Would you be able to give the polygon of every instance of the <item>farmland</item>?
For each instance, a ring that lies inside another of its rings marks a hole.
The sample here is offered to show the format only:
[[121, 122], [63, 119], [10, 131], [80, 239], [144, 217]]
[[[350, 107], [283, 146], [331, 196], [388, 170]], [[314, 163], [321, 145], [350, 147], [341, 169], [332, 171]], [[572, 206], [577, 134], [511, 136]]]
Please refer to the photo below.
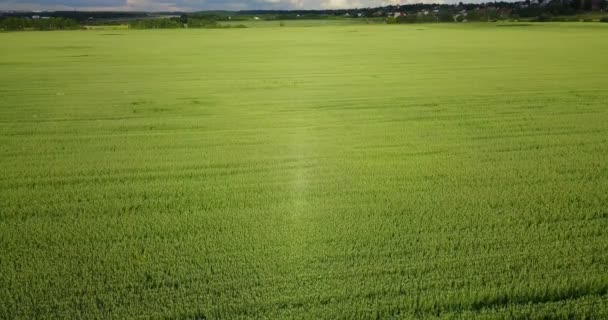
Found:
[[587, 23], [486, 25], [333, 25], [305, 28], [278, 27], [211, 30], [107, 30], [0, 33], [0, 319], [38, 318], [272, 318], [608, 318], [608, 73], [608, 24]]

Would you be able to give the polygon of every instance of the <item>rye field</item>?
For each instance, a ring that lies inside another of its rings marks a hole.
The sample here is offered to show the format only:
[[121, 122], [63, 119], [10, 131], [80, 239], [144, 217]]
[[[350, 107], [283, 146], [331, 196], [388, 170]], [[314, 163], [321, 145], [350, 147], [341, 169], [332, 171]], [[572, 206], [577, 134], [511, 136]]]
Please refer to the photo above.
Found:
[[608, 24], [587, 23], [488, 25], [350, 25], [293, 28], [285, 27], [209, 30], [107, 30], [0, 33], [0, 319], [371, 319], [608, 319]]

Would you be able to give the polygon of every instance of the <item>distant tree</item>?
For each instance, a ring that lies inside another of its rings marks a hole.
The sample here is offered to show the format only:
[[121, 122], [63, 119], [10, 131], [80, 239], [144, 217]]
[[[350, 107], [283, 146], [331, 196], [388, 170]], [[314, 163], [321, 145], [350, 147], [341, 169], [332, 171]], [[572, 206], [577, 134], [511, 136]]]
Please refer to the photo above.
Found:
[[189, 16], [188, 21], [188, 28], [211, 28], [219, 26], [215, 20], [211, 20], [199, 18], [190, 18]]
[[499, 20], [500, 16], [501, 17], [499, 12], [495, 9], [487, 9], [485, 13], [486, 19], [486, 21], [491, 21], [493, 22]]
[[4, 19], [0, 21], [0, 29], [4, 30], [9, 31], [19, 30], [23, 28], [23, 19], [22, 19], [11, 17]]
[[418, 22], [417, 15], [413, 14], [409, 14], [405, 16], [400, 16], [396, 18], [398, 23], [416, 23]]
[[438, 14], [438, 21], [446, 23], [447, 22], [454, 22], [454, 20], [453, 16], [451, 12], [447, 10], [441, 10]]
[[553, 20], [553, 16], [549, 14], [545, 13], [541, 14], [536, 18], [532, 21], [539, 22], [549, 22]]
[[472, 10], [467, 13], [467, 18], [466, 16], [467, 21], [480, 21], [480, 15], [478, 10]]
[[62, 30], [77, 29], [81, 27], [75, 20], [62, 18], [34, 19], [11, 17], [0, 20], [0, 29], [7, 31], [30, 30]]
[[[184, 27], [184, 26], [179, 19], [147, 19], [145, 20], [137, 20], [130, 23], [129, 26], [130, 28], [139, 29], [173, 29], [180, 28]], [[188, 22], [188, 27], [190, 27], [190, 19]]]
[[417, 17], [418, 22], [421, 23], [434, 23], [438, 21], [437, 17], [431, 14], [426, 15], [422, 14], [419, 14]]

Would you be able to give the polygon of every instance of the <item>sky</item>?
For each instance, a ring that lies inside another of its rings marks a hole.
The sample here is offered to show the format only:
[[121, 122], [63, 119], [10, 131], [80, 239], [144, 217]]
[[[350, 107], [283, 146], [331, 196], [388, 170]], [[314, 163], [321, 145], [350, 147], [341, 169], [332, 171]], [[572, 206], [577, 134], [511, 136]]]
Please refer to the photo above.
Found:
[[374, 7], [394, 4], [419, 3], [423, 2], [432, 3], [457, 2], [461, 0], [0, 0], [0, 10], [106, 10], [129, 11], [187, 11], [210, 10], [238, 10], [261, 9], [328, 9]]

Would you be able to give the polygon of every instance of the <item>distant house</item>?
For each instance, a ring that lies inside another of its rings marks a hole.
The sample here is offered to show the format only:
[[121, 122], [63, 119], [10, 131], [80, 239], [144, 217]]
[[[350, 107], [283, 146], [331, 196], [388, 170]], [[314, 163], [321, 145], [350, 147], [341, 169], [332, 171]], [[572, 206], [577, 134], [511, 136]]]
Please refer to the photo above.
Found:
[[38, 15], [34, 15], [33, 14], [32, 19], [36, 20], [40, 19], [40, 16]]
[[260, 18], [256, 16], [257, 17], [252, 18], [255, 20], [260, 20]]
[[348, 12], [343, 15], [346, 17], [350, 17], [350, 14]]

